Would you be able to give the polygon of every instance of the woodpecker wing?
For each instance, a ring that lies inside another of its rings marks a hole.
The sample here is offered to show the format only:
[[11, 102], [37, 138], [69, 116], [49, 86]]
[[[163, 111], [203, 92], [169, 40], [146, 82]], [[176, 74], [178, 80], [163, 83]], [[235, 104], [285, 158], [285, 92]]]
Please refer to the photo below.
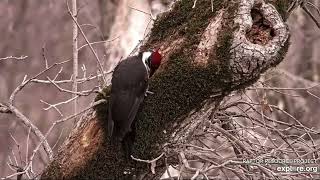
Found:
[[145, 93], [147, 89], [147, 85], [148, 75], [147, 71], [143, 63], [142, 64], [141, 56], [133, 56], [119, 63], [115, 70], [113, 74], [112, 80], [111, 97], [110, 96], [108, 123], [108, 134], [112, 136], [121, 140], [127, 133], [131, 131], [131, 126], [135, 118], [137, 113], [140, 106], [143, 101]]

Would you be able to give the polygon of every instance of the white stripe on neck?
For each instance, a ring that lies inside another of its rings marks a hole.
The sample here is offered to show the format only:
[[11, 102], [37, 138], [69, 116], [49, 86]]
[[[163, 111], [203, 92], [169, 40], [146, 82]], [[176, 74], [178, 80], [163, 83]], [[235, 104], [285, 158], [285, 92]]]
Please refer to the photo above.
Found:
[[150, 69], [147, 63], [147, 59], [151, 56], [151, 52], [143, 52], [142, 57], [142, 61], [149, 75]]

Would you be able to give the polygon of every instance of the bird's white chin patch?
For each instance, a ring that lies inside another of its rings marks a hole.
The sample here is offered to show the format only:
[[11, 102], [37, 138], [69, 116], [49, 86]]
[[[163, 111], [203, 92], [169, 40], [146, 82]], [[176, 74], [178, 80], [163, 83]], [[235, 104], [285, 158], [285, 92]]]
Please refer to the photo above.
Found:
[[142, 61], [144, 65], [147, 70], [147, 71], [149, 75], [150, 70], [149, 66], [147, 64], [147, 60], [151, 55], [153, 53], [149, 52], [143, 52], [142, 55]]

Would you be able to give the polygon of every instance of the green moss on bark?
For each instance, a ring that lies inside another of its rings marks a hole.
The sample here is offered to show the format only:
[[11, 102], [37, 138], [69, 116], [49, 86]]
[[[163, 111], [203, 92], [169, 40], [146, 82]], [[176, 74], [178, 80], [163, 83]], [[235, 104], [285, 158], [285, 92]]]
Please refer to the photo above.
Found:
[[[152, 48], [153, 42], [160, 41], [173, 34], [185, 39], [180, 48], [175, 50], [170, 56], [164, 71], [157, 74], [150, 82], [150, 90], [156, 94], [145, 99], [142, 111], [138, 114], [137, 133], [137, 139], [134, 149], [134, 154], [139, 157], [154, 158], [159, 152], [153, 150], [160, 150], [157, 146], [165, 142], [168, 134], [171, 134], [172, 125], [176, 123], [180, 124], [179, 119], [183, 119], [190, 111], [201, 107], [202, 103], [217, 91], [222, 92], [228, 92], [230, 88], [226, 82], [230, 82], [231, 72], [229, 69], [230, 49], [232, 37], [232, 28], [233, 24], [227, 21], [233, 21], [234, 11], [236, 4], [230, 1], [214, 1], [214, 12], [211, 11], [211, 1], [204, 1], [198, 4], [192, 10], [193, 0], [185, 0], [180, 2], [173, 8], [174, 14], [167, 14], [156, 22], [149, 41], [143, 48], [147, 49]], [[226, 26], [224, 31], [219, 36], [218, 41], [219, 43], [211, 54], [206, 67], [196, 66], [193, 63], [193, 56], [200, 41], [201, 36], [213, 17], [216, 16], [218, 10], [224, 7], [228, 7], [227, 12], [224, 16], [223, 22]], [[171, 17], [178, 15], [182, 20], [170, 21]], [[167, 25], [166, 20], [169, 20], [169, 27], [162, 27]], [[166, 130], [166, 134], [162, 131]]]
[[216, 12], [222, 8], [225, 2], [224, 0], [214, 1], [211, 10], [211, 1], [206, 0], [197, 3], [194, 9], [193, 6], [194, 0], [183, 0], [178, 2], [173, 6], [171, 11], [165, 13], [159, 18], [155, 21], [148, 41], [141, 49], [153, 47], [153, 45], [163, 41], [170, 36], [178, 36], [188, 38], [189, 45], [192, 45], [194, 41], [199, 41], [202, 33], [210, 22], [210, 19], [216, 15]]

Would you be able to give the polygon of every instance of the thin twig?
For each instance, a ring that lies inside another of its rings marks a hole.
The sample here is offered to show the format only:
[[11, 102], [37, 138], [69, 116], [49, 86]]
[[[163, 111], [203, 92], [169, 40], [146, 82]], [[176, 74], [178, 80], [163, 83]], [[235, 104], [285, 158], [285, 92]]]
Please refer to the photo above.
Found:
[[311, 18], [315, 23], [320, 30], [320, 24], [317, 19], [316, 19], [308, 8], [304, 5], [303, 4], [302, 8]]
[[45, 55], [45, 43], [42, 48], [42, 55], [45, 62], [45, 67], [46, 69], [50, 66], [48, 66], [48, 61]]
[[143, 11], [130, 6], [128, 6], [129, 8], [137, 11], [147, 15], [151, 18], [150, 19], [154, 21], [155, 19], [156, 21], [156, 17], [154, 17], [150, 9], [150, 13], [145, 12]]
[[[109, 40], [101, 41], [91, 42], [90, 44], [93, 45], [102, 43], [106, 43], [114, 41], [119, 38], [119, 36], [114, 38], [113, 38]], [[87, 45], [89, 44], [85, 44], [83, 45], [82, 46], [78, 48], [78, 52], [79, 51], [85, 47], [89, 46]]]
[[155, 174], [155, 171], [156, 163], [164, 154], [165, 153], [161, 153], [158, 157], [152, 160], [144, 160], [137, 158], [135, 158], [132, 154], [131, 157], [132, 159], [139, 162], [149, 163], [150, 164], [150, 168], [152, 173]]
[[31, 128], [32, 132], [34, 132], [37, 137], [42, 141], [43, 141], [44, 148], [50, 161], [53, 160], [53, 153], [51, 148], [47, 141], [46, 141], [45, 137], [39, 129], [23, 114], [15, 107], [13, 105], [9, 104], [9, 107], [10, 111], [28, 127]]

